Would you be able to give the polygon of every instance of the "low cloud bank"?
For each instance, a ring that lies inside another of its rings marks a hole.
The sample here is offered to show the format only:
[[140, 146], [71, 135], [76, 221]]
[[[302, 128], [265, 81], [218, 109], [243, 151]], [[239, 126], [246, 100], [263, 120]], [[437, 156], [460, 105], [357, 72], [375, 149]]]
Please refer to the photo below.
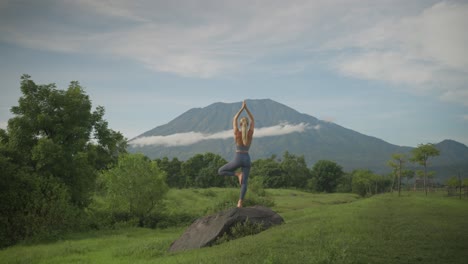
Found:
[[[233, 134], [232, 130], [227, 130], [211, 134], [206, 134], [198, 132], [193, 132], [179, 133], [163, 136], [153, 136], [137, 138], [129, 142], [130, 145], [139, 147], [151, 145], [170, 146], [185, 146], [194, 144], [204, 140], [217, 139], [223, 139], [232, 138]], [[312, 126], [308, 124], [304, 123], [293, 125], [286, 123], [282, 123], [274, 126], [264, 127], [255, 129], [254, 137], [257, 138], [263, 137], [284, 135], [297, 132], [301, 133], [308, 129], [320, 129], [320, 125]]]

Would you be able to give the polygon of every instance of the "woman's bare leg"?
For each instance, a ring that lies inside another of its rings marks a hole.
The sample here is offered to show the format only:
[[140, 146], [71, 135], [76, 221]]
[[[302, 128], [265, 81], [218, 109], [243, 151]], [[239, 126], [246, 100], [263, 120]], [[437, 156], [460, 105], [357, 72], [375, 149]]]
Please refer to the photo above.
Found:
[[242, 185], [243, 173], [241, 172], [236, 172], [236, 176], [238, 177], [239, 183], [241, 185]]

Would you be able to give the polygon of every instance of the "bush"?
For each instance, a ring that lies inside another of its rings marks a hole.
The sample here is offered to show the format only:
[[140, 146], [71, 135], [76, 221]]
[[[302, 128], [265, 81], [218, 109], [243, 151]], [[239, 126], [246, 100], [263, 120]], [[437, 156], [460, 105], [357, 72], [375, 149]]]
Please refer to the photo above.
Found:
[[[93, 200], [93, 202], [87, 211], [92, 223], [92, 228], [99, 229], [118, 229], [122, 227], [136, 227], [159, 228], [165, 228], [175, 226], [184, 226], [194, 221], [198, 216], [179, 210], [174, 210], [174, 208], [170, 208], [161, 200], [157, 210], [153, 210], [143, 217], [137, 217], [124, 207], [113, 206], [109, 200], [102, 196], [96, 195]], [[205, 190], [192, 190], [203, 195], [213, 195], [210, 193], [216, 193], [212, 191], [205, 193]]]
[[73, 230], [77, 230], [81, 229], [87, 220], [82, 211], [70, 204], [70, 196], [67, 187], [57, 179], [49, 177], [39, 177], [33, 174], [19, 173], [15, 175], [7, 175], [9, 188], [7, 188], [1, 192], [0, 197], [2, 201], [0, 221], [0, 247], [9, 246], [21, 240], [28, 239], [41, 240], [54, 238], [65, 232]]
[[119, 216], [124, 216], [124, 221], [134, 218], [139, 218], [138, 226], [146, 226], [149, 220], [158, 214], [161, 214], [164, 210], [163, 200], [168, 190], [168, 187], [165, 181], [165, 173], [157, 167], [156, 162], [148, 160], [143, 154], [130, 154], [120, 156], [118, 162], [117, 166], [103, 173], [98, 181], [106, 187], [101, 187], [101, 191], [104, 189], [106, 193], [101, 204], [104, 208], [104, 211], [108, 211], [112, 213], [111, 223], [120, 222]]
[[256, 176], [258, 177], [253, 177], [249, 182], [249, 190], [253, 193], [259, 196], [266, 196], [266, 193], [264, 187], [264, 177], [260, 176]]

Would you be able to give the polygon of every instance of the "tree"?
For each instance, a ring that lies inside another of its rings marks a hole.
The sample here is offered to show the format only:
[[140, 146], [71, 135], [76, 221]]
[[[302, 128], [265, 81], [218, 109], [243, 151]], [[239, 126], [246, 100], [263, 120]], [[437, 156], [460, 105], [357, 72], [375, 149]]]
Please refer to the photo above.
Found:
[[281, 168], [279, 163], [276, 160], [276, 156], [272, 155], [269, 159], [259, 159], [252, 162], [252, 166], [250, 174], [253, 179], [257, 177], [263, 177], [263, 183], [265, 188], [279, 188], [287, 186], [288, 180], [284, 175]]
[[[401, 194], [401, 179], [403, 171], [403, 165], [405, 162], [406, 157], [405, 156], [404, 154], [393, 154], [392, 156], [392, 160], [388, 161], [388, 165], [393, 168], [394, 175], [393, 179], [395, 179], [395, 176], [398, 180], [398, 196], [402, 195]], [[392, 191], [393, 193], [394, 185], [395, 184], [392, 184], [391, 192]]]
[[153, 210], [162, 210], [162, 201], [169, 189], [165, 181], [166, 177], [165, 173], [158, 167], [156, 162], [150, 160], [142, 154], [126, 154], [119, 157], [117, 165], [111, 169], [103, 172], [102, 177], [107, 191], [106, 198], [114, 211], [119, 211], [128, 212], [130, 216], [137, 217], [139, 221], [139, 225], [143, 226], [144, 222]]
[[414, 178], [415, 174], [415, 171], [411, 170], [403, 170], [402, 175], [404, 178], [405, 176], [405, 184], [408, 191], [409, 189], [409, 185], [408, 183], [409, 179], [410, 179]]
[[372, 185], [374, 178], [374, 174], [369, 170], [354, 170], [352, 174], [352, 192], [358, 194], [363, 197], [367, 195], [372, 193]]
[[[459, 186], [461, 182], [459, 180], [457, 176], [452, 176], [452, 177], [446, 180], [447, 189], [448, 193], [449, 196], [456, 191], [456, 190]], [[461, 189], [461, 186], [460, 187]]]
[[22, 75], [21, 88], [22, 95], [19, 99], [19, 105], [12, 108], [11, 111], [15, 116], [8, 121], [7, 135], [4, 139], [7, 148], [13, 151], [17, 163], [30, 167], [38, 177], [53, 177], [64, 183], [71, 196], [71, 200], [74, 205], [82, 208], [88, 206], [98, 170], [105, 168], [111, 163], [115, 163], [119, 154], [125, 152], [126, 142], [122, 134], [109, 129], [107, 122], [103, 120], [104, 108], [98, 106], [95, 111], [91, 112], [91, 101], [77, 81], [71, 82], [67, 90], [58, 90], [54, 84], [36, 85], [28, 75]]
[[289, 187], [304, 188], [307, 186], [307, 182], [311, 177], [311, 173], [307, 166], [303, 155], [299, 156], [294, 155], [286, 151], [283, 156], [283, 160], [281, 161], [280, 166], [282, 172], [284, 176], [287, 180], [287, 185], [283, 187]]
[[169, 187], [173, 187], [182, 188], [184, 185], [184, 183], [181, 171], [182, 162], [177, 159], [178, 158], [172, 158], [174, 159], [170, 160], [166, 157], [165, 157], [161, 159], [155, 159], [155, 161], [158, 165], [158, 167], [162, 169], [166, 174], [167, 176], [167, 180], [166, 180]]
[[347, 193], [352, 192], [352, 174], [348, 173], [344, 173], [344, 174], [339, 180], [339, 181], [336, 192]]
[[71, 82], [67, 90], [58, 90], [54, 84], [42, 85], [35, 84], [28, 75], [22, 75], [20, 88], [22, 95], [18, 101], [18, 105], [12, 108], [13, 118], [9, 119], [6, 131], [0, 128], [0, 198], [2, 202], [0, 208], [0, 246], [7, 245], [38, 234], [49, 235], [80, 227], [83, 218], [77, 216], [84, 213], [82, 209], [89, 204], [98, 171], [115, 163], [119, 154], [125, 152], [126, 142], [121, 134], [110, 129], [104, 118], [104, 108], [99, 107], [93, 112], [91, 108], [91, 101], [77, 82]]
[[224, 178], [218, 175], [218, 169], [227, 162], [220, 156], [216, 154], [210, 152], [203, 154], [197, 154], [189, 159], [183, 163], [181, 167], [182, 177], [185, 178], [184, 183], [184, 187], [203, 187], [201, 188], [216, 186], [222, 186], [224, 183]]
[[352, 178], [352, 192], [364, 197], [370, 195], [385, 192], [391, 184], [391, 180], [386, 177], [375, 174], [369, 170], [359, 169], [351, 172]]
[[316, 180], [316, 185], [317, 191], [322, 192], [334, 192], [339, 182], [339, 180], [344, 174], [341, 166], [332, 161], [324, 160], [320, 160], [316, 163], [315, 163], [312, 169], [312, 175]]
[[413, 149], [412, 152], [412, 156], [411, 161], [415, 162], [424, 167], [423, 173], [424, 181], [424, 186], [426, 197], [427, 195], [427, 188], [426, 183], [428, 175], [427, 168], [429, 164], [428, 163], [428, 158], [440, 155], [440, 151], [434, 146], [434, 144], [429, 143], [427, 144], [419, 144], [418, 147]]

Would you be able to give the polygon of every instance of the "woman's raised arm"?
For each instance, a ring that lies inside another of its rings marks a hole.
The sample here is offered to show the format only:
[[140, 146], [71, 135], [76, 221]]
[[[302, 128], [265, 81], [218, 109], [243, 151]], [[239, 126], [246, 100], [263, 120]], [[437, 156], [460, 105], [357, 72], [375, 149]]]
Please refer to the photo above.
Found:
[[246, 107], [245, 102], [242, 105], [242, 107], [240, 109], [235, 115], [233, 119], [233, 124], [232, 122], [234, 133], [237, 133], [239, 131], [238, 124], [238, 119], [241, 113], [244, 109]]
[[252, 131], [254, 130], [254, 124], [255, 126], [254, 118], [252, 114], [249, 110], [246, 104], [245, 105], [245, 100], [244, 102], [244, 108], [246, 111], [250, 119], [250, 126], [249, 130]]

